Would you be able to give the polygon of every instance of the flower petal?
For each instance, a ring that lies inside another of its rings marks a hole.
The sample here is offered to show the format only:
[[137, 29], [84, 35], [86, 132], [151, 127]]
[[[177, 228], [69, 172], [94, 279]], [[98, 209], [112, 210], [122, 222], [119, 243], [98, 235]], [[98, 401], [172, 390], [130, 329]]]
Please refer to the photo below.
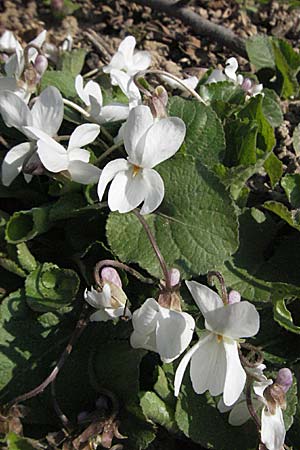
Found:
[[67, 169], [71, 176], [71, 179], [76, 182], [87, 185], [89, 184], [93, 184], [97, 183], [99, 179], [101, 174], [101, 170], [97, 167], [91, 164], [78, 160], [70, 161]]
[[71, 149], [67, 151], [68, 157], [70, 161], [81, 161], [87, 163], [89, 162], [90, 156], [90, 152], [87, 150], [80, 148], [71, 148]]
[[194, 319], [189, 314], [175, 311], [160, 306], [158, 317], [156, 341], [157, 343], [157, 350], [163, 362], [169, 363], [176, 359], [188, 346], [192, 340], [195, 324]]
[[161, 203], [163, 199], [164, 195], [164, 183], [159, 173], [152, 169], [143, 169], [143, 174], [144, 182], [146, 183], [145, 196], [144, 202], [140, 212], [142, 214], [149, 214], [155, 210]]
[[191, 361], [191, 365], [190, 374], [193, 387], [196, 393], [201, 394], [208, 390], [209, 390], [210, 394], [214, 396], [221, 394], [223, 392], [226, 373], [226, 356], [223, 341], [219, 342], [216, 335], [210, 332], [207, 336], [206, 333], [199, 341], [200, 344]]
[[129, 114], [129, 106], [125, 104], [119, 104], [114, 104], [103, 106], [98, 117], [95, 118], [101, 123], [113, 122], [117, 121], [126, 120]]
[[64, 147], [59, 144], [51, 138], [46, 135], [48, 138], [47, 140], [42, 139], [38, 140], [37, 144], [38, 148], [38, 154], [42, 162], [46, 169], [52, 172], [56, 173], [68, 169], [69, 161], [67, 154], [67, 152]]
[[90, 106], [90, 96], [94, 97], [94, 98], [100, 106], [101, 107], [103, 102], [102, 93], [99, 84], [91, 80], [87, 82], [87, 83], [84, 87], [83, 84], [83, 78], [81, 75], [77, 75], [75, 81], [75, 88], [78, 95], [83, 102], [88, 106]]
[[278, 406], [276, 406], [276, 410], [274, 415], [270, 414], [264, 406], [262, 411], [261, 422], [261, 441], [264, 443], [268, 450], [281, 450], [283, 446], [286, 432], [281, 408]]
[[[251, 417], [246, 403], [246, 400], [244, 400], [234, 405], [232, 410], [229, 415], [228, 421], [230, 425], [235, 426], [240, 426], [247, 422]], [[252, 404], [254, 408], [255, 412], [256, 411], [263, 405], [258, 400], [254, 399], [252, 399]]]
[[216, 69], [212, 71], [212, 72], [209, 76], [205, 84], [215, 83], [218, 82], [222, 81], [226, 81], [227, 79], [222, 70], [218, 69]]
[[[103, 72], [105, 73], [109, 73], [114, 69], [118, 70], [122, 70], [125, 67], [126, 63], [123, 53], [122, 53], [118, 51], [112, 58], [109, 64], [103, 67]], [[111, 83], [114, 85], [115, 85], [113, 82]]]
[[171, 117], [169, 118], [161, 119], [153, 124], [147, 131], [143, 137], [137, 142], [136, 153], [139, 159], [139, 166], [147, 168], [151, 168], [173, 156], [179, 149], [184, 140], [186, 132], [186, 126], [182, 119], [175, 117]]
[[147, 194], [147, 185], [145, 182], [141, 173], [134, 175], [133, 168], [129, 168], [129, 170], [118, 172], [111, 184], [108, 194], [108, 204], [111, 211], [118, 211], [121, 213], [126, 213], [132, 210], [138, 206], [145, 198]]
[[231, 57], [226, 61], [226, 65], [224, 71], [226, 75], [230, 80], [235, 82], [237, 78], [236, 73], [236, 72], [238, 68], [238, 63], [236, 59], [237, 58]]
[[116, 176], [118, 172], [128, 170], [131, 165], [124, 159], [121, 158], [111, 161], [106, 165], [102, 171], [99, 181], [98, 186], [98, 192], [99, 200], [101, 201], [105, 190], [108, 183]]
[[134, 312], [132, 318], [132, 322], [134, 329], [140, 333], [145, 335], [150, 333], [157, 328], [156, 326], [160, 309], [158, 304], [155, 299], [150, 298], [145, 301], [141, 307]]
[[206, 286], [194, 281], [186, 281], [186, 285], [200, 310], [204, 317], [209, 311], [213, 311], [224, 306], [222, 301], [218, 294], [211, 289]]
[[144, 105], [139, 105], [131, 110], [125, 125], [123, 134], [124, 138], [124, 145], [129, 157], [130, 162], [137, 165], [141, 165], [142, 158], [142, 154], [137, 150], [137, 145], [140, 140], [153, 123], [154, 120], [151, 111], [149, 107]]
[[174, 395], [177, 397], [179, 394], [180, 389], [184, 375], [186, 368], [195, 352], [196, 352], [201, 344], [200, 340], [199, 342], [194, 345], [184, 356], [180, 362], [178, 366], [175, 374], [174, 385]]
[[42, 130], [50, 136], [54, 136], [58, 131], [61, 125], [63, 118], [64, 113], [64, 109], [63, 100], [61, 95], [57, 88], [52, 86], [45, 89], [39, 96], [31, 109], [32, 121], [33, 126]]
[[22, 132], [22, 127], [28, 125], [32, 125], [31, 117], [31, 113], [27, 105], [19, 96], [12, 92], [4, 91], [0, 93], [0, 112], [2, 116], [3, 120], [8, 127], [14, 127]]
[[96, 124], [82, 124], [84, 125], [79, 125], [72, 133], [69, 141], [68, 150], [70, 150], [73, 148], [80, 148], [84, 146], [89, 144], [95, 140], [98, 135], [100, 131], [100, 126]]
[[140, 92], [138, 88], [131, 77], [126, 73], [122, 71], [113, 69], [110, 74], [111, 76], [112, 84], [117, 85], [118, 85], [124, 94], [131, 100], [141, 100], [141, 97]]
[[5, 156], [2, 164], [1, 171], [1, 181], [4, 186], [9, 186], [11, 183], [18, 175], [21, 171], [25, 160], [29, 154], [32, 149], [32, 143], [26, 142], [18, 145], [10, 149]]
[[156, 342], [156, 334], [155, 330], [154, 330], [148, 334], [141, 333], [136, 330], [134, 330], [130, 337], [130, 343], [133, 348], [141, 348], [156, 352], [157, 351]]
[[218, 334], [229, 337], [233, 339], [238, 339], [242, 337], [251, 337], [258, 333], [260, 320], [259, 319], [259, 314], [254, 305], [246, 301], [240, 301], [242, 302], [227, 305], [213, 311], [208, 312], [205, 314], [206, 324], [206, 328], [213, 331]]
[[123, 54], [125, 61], [131, 61], [136, 44], [136, 40], [134, 36], [128, 36], [124, 39], [123, 39], [118, 48], [118, 52], [120, 52]]
[[140, 71], [145, 70], [151, 65], [151, 56], [150, 52], [146, 51], [137, 51], [133, 56], [131, 65], [128, 69], [130, 70], [128, 70], [131, 75], [135, 75], [136, 73]]
[[92, 314], [91, 313], [90, 320], [92, 322], [96, 322], [103, 321], [105, 322], [112, 319], [105, 309], [102, 309], [97, 311]]
[[226, 356], [226, 375], [225, 379], [224, 388], [223, 399], [225, 404], [229, 406], [233, 404], [237, 401], [241, 394], [245, 385], [246, 379], [246, 374], [241, 364], [238, 352], [238, 349], [236, 341], [224, 339], [223, 342], [225, 350]]
[[2, 52], [11, 53], [15, 51], [17, 47], [18, 43], [18, 42], [13, 33], [11, 32], [13, 31], [5, 30], [0, 39], [0, 51]]

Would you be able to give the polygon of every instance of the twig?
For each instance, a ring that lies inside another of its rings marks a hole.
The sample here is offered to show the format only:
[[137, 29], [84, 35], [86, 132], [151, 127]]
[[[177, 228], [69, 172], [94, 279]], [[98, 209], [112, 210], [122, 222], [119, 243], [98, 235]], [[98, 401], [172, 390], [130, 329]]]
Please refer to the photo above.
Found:
[[187, 7], [178, 5], [174, 1], [166, 0], [135, 0], [135, 2], [161, 12], [165, 13], [169, 16], [178, 18], [185, 24], [191, 27], [196, 34], [202, 37], [205, 37], [210, 40], [218, 43], [232, 50], [241, 56], [247, 59], [248, 58], [245, 45], [245, 41], [241, 38], [234, 34], [231, 30], [219, 25], [213, 23], [208, 20], [203, 18]]
[[89, 39], [94, 46], [99, 52], [104, 62], [107, 63], [110, 61], [111, 57], [110, 53], [108, 51], [103, 43], [100, 39], [97, 33], [93, 30], [88, 30], [90, 31], [85, 31], [83, 34]]
[[74, 345], [79, 338], [89, 322], [86, 312], [89, 306], [84, 305], [80, 318], [77, 323], [74, 331], [65, 349], [59, 359], [59, 360], [54, 368], [47, 378], [39, 385], [30, 391], [21, 395], [17, 397], [7, 404], [8, 409], [12, 406], [16, 404], [24, 401], [34, 397], [38, 395], [44, 391], [48, 385], [54, 381], [73, 349]]

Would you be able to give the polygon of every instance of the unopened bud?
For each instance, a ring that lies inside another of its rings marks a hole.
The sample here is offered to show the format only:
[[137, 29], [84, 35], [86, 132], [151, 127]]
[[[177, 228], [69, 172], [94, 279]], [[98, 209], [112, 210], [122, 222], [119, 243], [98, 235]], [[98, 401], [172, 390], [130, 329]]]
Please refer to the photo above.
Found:
[[48, 66], [48, 61], [46, 57], [46, 56], [39, 54], [36, 58], [34, 63], [34, 67], [38, 75], [39, 79], [42, 77]]
[[231, 304], [240, 302], [241, 298], [241, 294], [237, 291], [235, 290], [231, 290], [228, 297], [228, 303]]
[[252, 81], [248, 78], [245, 78], [241, 86], [244, 91], [247, 92], [251, 89], [252, 85]]
[[157, 86], [150, 100], [150, 104], [149, 105], [153, 115], [156, 118], [163, 118], [167, 117], [166, 107], [168, 102], [168, 96], [167, 92], [163, 86]]
[[122, 283], [118, 273], [114, 268], [110, 267], [106, 267], [102, 269], [101, 273], [101, 277], [103, 280], [113, 284], [119, 287], [120, 288], [122, 288]]
[[179, 284], [180, 280], [180, 272], [179, 270], [175, 268], [171, 268], [168, 272], [169, 274], [171, 286], [173, 287]]
[[291, 370], [288, 368], [283, 368], [279, 370], [275, 383], [281, 386], [282, 390], [286, 393], [292, 385], [293, 383], [293, 378]]

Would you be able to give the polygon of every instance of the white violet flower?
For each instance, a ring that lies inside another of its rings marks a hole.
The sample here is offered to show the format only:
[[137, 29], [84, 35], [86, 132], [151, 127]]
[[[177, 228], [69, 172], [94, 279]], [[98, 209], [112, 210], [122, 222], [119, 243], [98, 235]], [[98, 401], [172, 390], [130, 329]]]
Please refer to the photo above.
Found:
[[[36, 147], [35, 142], [38, 138], [31, 133], [27, 127], [29, 126], [43, 131], [43, 133], [49, 136], [54, 136], [58, 131], [62, 122], [64, 109], [62, 97], [57, 88], [53, 87], [47, 87], [36, 100], [31, 110], [21, 98], [14, 93], [9, 91], [0, 92], [0, 112], [5, 123], [9, 127], [14, 127], [24, 134], [30, 141], [19, 144], [8, 151], [4, 158], [1, 171], [2, 183], [8, 187], [22, 170], [23, 164], [30, 159], [31, 155], [33, 155]], [[30, 181], [32, 176], [24, 174], [26, 181]]]
[[133, 313], [132, 320], [134, 330], [130, 339], [131, 346], [134, 348], [143, 348], [156, 352], [160, 355], [162, 362], [169, 363], [179, 357], [181, 353], [185, 350], [191, 341], [195, 325], [193, 317], [186, 313], [169, 309], [161, 306], [155, 299], [149, 297], [142, 306]]
[[95, 140], [101, 130], [98, 124], [84, 124], [77, 127], [70, 136], [69, 143], [67, 149], [57, 142], [44, 132], [34, 127], [25, 127], [30, 132], [38, 139], [37, 144], [38, 149], [37, 153], [44, 167], [51, 172], [56, 173], [64, 171], [68, 171], [73, 181], [84, 184], [91, 184], [97, 182], [101, 173], [101, 170], [89, 163], [90, 156], [90, 152], [81, 147], [89, 144]]
[[131, 314], [127, 306], [125, 312], [125, 307], [127, 299], [126, 295], [122, 289], [122, 282], [116, 270], [108, 266], [101, 271], [101, 277], [103, 281], [103, 287], [101, 293], [92, 287], [91, 291], [85, 290], [84, 295], [85, 300], [94, 308], [98, 310], [90, 316], [90, 321], [106, 321], [115, 319], [124, 315], [128, 318], [131, 318]]
[[208, 390], [213, 397], [222, 393], [225, 405], [230, 406], [236, 402], [243, 390], [246, 380], [246, 374], [240, 362], [238, 350], [238, 340], [242, 338], [254, 336], [259, 331], [259, 315], [254, 306], [246, 301], [224, 305], [220, 297], [211, 289], [192, 280], [186, 284], [205, 319], [205, 325], [206, 331], [199, 340], [187, 353], [180, 362], [175, 375], [174, 390], [176, 396], [178, 396], [184, 373], [189, 362], [191, 362], [190, 375], [195, 392], [201, 394]]
[[127, 160], [122, 158], [111, 161], [104, 168], [100, 177], [98, 187], [98, 196], [101, 201], [108, 183], [113, 179], [108, 194], [108, 204], [110, 209], [122, 213], [129, 212], [144, 202], [140, 214], [148, 214], [155, 210], [163, 200], [164, 194], [164, 185], [162, 177], [152, 168], [174, 155], [180, 147], [184, 139], [186, 128], [184, 123], [180, 118], [172, 117], [154, 120], [150, 108], [142, 104], [131, 110], [127, 121], [123, 129], [124, 145], [128, 155]]

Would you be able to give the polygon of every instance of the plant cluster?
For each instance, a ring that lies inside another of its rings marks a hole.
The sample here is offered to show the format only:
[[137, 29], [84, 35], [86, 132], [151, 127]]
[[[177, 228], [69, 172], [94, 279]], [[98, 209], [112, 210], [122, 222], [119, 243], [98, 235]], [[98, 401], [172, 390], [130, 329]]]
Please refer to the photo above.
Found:
[[[0, 423], [3, 447], [16, 450], [40, 448], [65, 449], [153, 449], [198, 444], [196, 448], [281, 450], [300, 446], [296, 376], [298, 370], [300, 326], [296, 322], [300, 289], [298, 276], [300, 183], [299, 173], [286, 173], [276, 151], [276, 130], [284, 120], [280, 101], [298, 97], [300, 57], [285, 41], [259, 36], [247, 41], [248, 56], [257, 74], [240, 74], [236, 58], [228, 58], [223, 69], [208, 69], [200, 80], [194, 77], [182, 80], [164, 71], [151, 69], [151, 53], [137, 50], [134, 36], [126, 37], [107, 66], [81, 75], [86, 51], [73, 48], [69, 36], [59, 49], [46, 43], [46, 30], [24, 48], [8, 30], [0, 38], [3, 66], [0, 81], [0, 105], [3, 158], [1, 165], [0, 258], [1, 288], [0, 322], [1, 404]], [[299, 156], [299, 127], [294, 128], [294, 160]], [[259, 189], [259, 180], [264, 176], [264, 189]]]

